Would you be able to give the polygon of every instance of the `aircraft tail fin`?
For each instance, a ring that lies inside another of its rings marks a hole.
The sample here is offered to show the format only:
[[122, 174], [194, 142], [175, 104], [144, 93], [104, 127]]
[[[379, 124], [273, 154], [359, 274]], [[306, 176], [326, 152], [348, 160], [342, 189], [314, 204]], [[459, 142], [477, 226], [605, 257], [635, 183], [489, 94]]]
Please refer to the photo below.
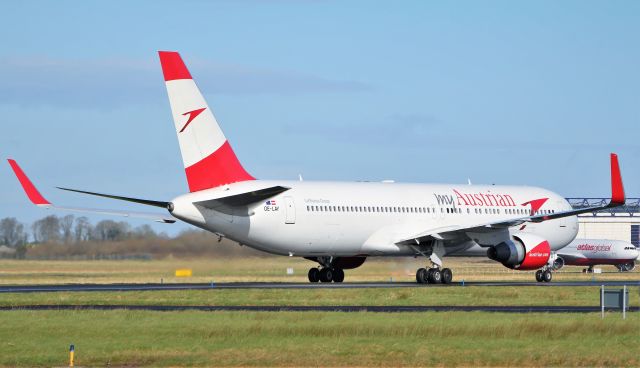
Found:
[[212, 112], [191, 76], [179, 53], [167, 51], [159, 51], [159, 55], [171, 108], [190, 191], [194, 192], [242, 181], [255, 180], [242, 166], [223, 133]]

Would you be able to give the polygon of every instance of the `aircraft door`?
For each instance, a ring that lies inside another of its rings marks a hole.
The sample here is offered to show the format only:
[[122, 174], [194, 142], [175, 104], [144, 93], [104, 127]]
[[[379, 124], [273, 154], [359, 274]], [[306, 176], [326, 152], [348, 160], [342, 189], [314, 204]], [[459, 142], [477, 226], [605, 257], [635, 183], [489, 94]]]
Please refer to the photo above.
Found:
[[284, 197], [285, 205], [285, 224], [295, 224], [296, 213], [295, 210], [295, 205], [293, 197], [287, 196]]

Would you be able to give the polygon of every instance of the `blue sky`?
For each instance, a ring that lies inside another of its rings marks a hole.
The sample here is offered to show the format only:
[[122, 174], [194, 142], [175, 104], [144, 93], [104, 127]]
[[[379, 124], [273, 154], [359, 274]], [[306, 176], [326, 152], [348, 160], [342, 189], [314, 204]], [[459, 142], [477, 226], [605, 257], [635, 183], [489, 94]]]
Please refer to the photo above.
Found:
[[[56, 185], [167, 201], [187, 189], [156, 50], [180, 51], [246, 169], [260, 179], [295, 179], [300, 172], [308, 180], [382, 180], [465, 183], [527, 184], [546, 187], [566, 196], [607, 196], [609, 188], [608, 152], [619, 152], [628, 196], [640, 196], [640, 144], [640, 1], [412, 1], [398, 2], [344, 1], [19, 1], [1, 4], [0, 107], [4, 131], [0, 136], [0, 156], [15, 158], [52, 202], [65, 205], [146, 210], [137, 206], [58, 191]], [[6, 164], [0, 171], [0, 217], [14, 216], [27, 223], [47, 214], [29, 204]], [[154, 228], [172, 233], [186, 226], [157, 224]]]

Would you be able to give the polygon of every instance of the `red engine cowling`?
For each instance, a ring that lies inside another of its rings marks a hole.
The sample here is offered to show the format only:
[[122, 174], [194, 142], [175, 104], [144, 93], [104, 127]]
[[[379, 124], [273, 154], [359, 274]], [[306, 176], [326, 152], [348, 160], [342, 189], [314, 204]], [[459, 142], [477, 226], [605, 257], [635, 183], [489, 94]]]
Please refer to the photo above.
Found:
[[513, 235], [512, 240], [501, 243], [488, 249], [487, 256], [491, 259], [501, 262], [504, 266], [512, 269], [525, 270], [532, 270], [542, 268], [548, 261], [551, 254], [551, 250], [548, 241], [535, 235], [523, 233]]

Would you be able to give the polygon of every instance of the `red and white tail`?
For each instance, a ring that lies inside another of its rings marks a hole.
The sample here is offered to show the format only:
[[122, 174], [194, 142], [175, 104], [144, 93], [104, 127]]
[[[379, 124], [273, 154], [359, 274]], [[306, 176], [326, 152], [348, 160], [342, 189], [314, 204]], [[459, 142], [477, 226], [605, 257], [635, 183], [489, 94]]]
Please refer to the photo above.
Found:
[[159, 51], [159, 55], [181, 152], [190, 191], [193, 192], [247, 180], [255, 180], [242, 166], [225, 137], [212, 112], [191, 76], [178, 52]]

